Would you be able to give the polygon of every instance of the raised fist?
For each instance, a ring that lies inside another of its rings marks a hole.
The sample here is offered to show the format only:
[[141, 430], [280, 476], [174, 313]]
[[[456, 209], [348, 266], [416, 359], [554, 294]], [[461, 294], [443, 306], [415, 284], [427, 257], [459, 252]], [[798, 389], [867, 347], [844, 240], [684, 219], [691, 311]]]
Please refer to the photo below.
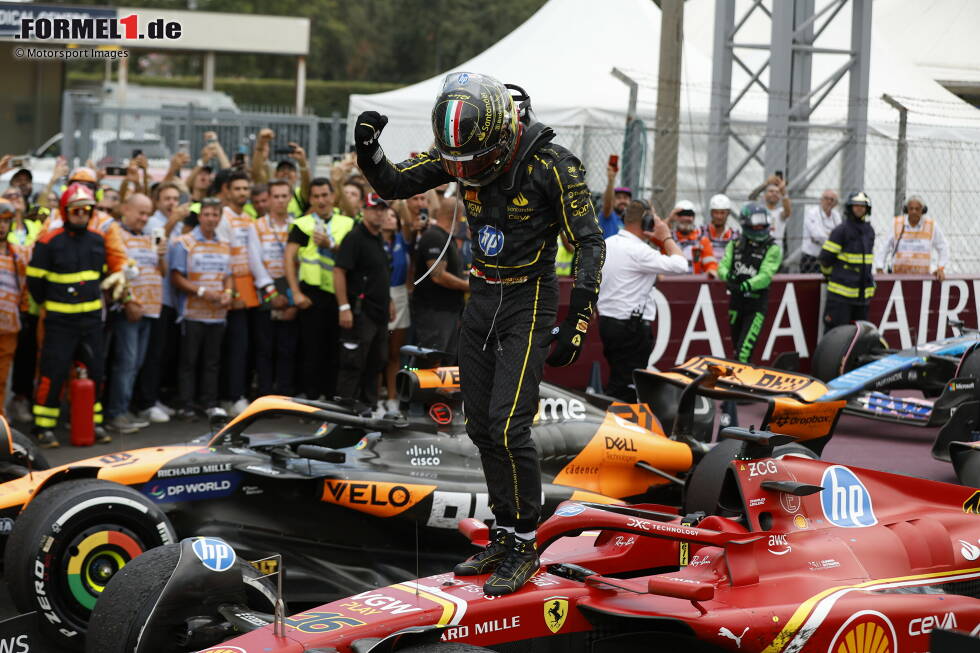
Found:
[[357, 120], [354, 132], [354, 137], [356, 145], [371, 146], [377, 142], [381, 132], [388, 121], [387, 116], [382, 115], [375, 111], [367, 111], [360, 114]]

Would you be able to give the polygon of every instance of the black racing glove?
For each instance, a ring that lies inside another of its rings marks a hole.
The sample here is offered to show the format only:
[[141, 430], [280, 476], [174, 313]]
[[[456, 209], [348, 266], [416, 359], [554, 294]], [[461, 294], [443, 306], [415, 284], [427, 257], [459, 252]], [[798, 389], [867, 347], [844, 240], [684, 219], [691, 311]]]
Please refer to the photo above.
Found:
[[362, 113], [358, 116], [354, 131], [354, 136], [355, 144], [359, 150], [369, 152], [373, 151], [377, 143], [380, 134], [388, 121], [388, 117], [375, 111], [367, 111]]
[[568, 366], [575, 362], [580, 354], [594, 311], [593, 302], [595, 294], [583, 288], [572, 288], [568, 314], [563, 322], [552, 329], [552, 341], [556, 345], [546, 360], [547, 364], [557, 367]]

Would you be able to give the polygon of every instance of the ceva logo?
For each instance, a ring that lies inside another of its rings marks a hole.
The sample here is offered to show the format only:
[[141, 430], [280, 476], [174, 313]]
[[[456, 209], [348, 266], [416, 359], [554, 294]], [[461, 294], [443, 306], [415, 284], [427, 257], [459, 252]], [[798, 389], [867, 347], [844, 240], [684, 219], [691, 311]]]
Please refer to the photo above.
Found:
[[851, 470], [843, 466], [835, 465], [826, 469], [820, 482], [824, 489], [821, 495], [821, 505], [825, 518], [833, 525], [846, 528], [856, 528], [872, 526], [877, 523], [871, 496], [865, 486]]
[[224, 572], [231, 568], [236, 559], [236, 555], [232, 547], [220, 539], [203, 537], [195, 540], [191, 546], [195, 554], [207, 569], [217, 572]]

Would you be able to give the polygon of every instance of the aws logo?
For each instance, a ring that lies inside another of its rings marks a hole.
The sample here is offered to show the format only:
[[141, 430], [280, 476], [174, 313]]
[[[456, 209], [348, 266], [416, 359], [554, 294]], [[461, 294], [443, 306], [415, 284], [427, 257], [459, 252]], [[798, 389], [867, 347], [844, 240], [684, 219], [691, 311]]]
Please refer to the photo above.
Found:
[[525, 206], [530, 202], [522, 193], [518, 193], [512, 200], [512, 204], [516, 206], [521, 207]]
[[381, 517], [392, 517], [412, 507], [430, 495], [436, 486], [431, 485], [418, 485], [365, 481], [325, 480], [321, 501], [347, 507], [362, 512]]

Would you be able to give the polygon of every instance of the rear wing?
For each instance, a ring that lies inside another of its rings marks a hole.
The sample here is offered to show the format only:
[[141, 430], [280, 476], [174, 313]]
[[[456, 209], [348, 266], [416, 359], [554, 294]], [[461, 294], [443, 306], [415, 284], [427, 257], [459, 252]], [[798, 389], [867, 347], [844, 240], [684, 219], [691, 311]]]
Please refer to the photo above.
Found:
[[[767, 410], [760, 429], [793, 436], [801, 440], [810, 440], [832, 435], [846, 401], [817, 401], [828, 389], [818, 380], [807, 375], [753, 365], [707, 356], [698, 356], [669, 371], [634, 370], [634, 380], [639, 401], [649, 405], [660, 418], [676, 415], [678, 391], [697, 384], [697, 395], [722, 400], [743, 400], [767, 404]], [[703, 375], [716, 368], [724, 368], [728, 373], [704, 380]]]

